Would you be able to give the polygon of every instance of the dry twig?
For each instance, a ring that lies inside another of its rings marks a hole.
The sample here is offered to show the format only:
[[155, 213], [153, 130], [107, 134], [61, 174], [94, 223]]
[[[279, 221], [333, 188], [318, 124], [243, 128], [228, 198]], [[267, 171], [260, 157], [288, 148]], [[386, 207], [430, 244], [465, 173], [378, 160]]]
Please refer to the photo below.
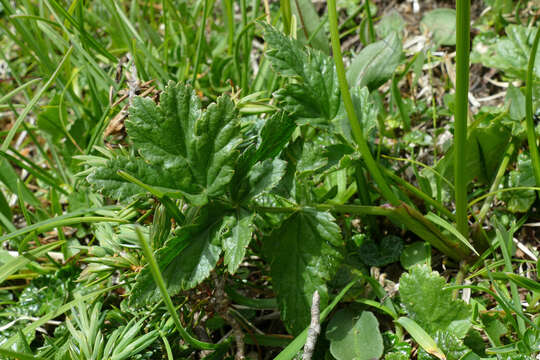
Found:
[[314, 352], [317, 339], [321, 329], [320, 322], [320, 296], [317, 290], [313, 294], [312, 300], [311, 315], [311, 322], [308, 331], [307, 339], [304, 347], [302, 360], [311, 360]]

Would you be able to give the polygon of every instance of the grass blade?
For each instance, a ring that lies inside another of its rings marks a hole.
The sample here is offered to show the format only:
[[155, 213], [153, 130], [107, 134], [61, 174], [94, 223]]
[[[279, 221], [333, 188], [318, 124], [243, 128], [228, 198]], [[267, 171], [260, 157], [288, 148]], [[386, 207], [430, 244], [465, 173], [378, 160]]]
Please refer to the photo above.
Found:
[[145, 257], [147, 261], [153, 277], [161, 293], [163, 299], [181, 337], [189, 344], [198, 349], [203, 349], [210, 350], [220, 348], [224, 344], [213, 344], [201, 341], [198, 340], [192, 337], [182, 325], [175, 308], [169, 295], [162, 275], [156, 260], [148, 243], [142, 234], [139, 228], [136, 228], [137, 235]]
[[45, 84], [31, 100], [24, 109], [18, 117], [10, 130], [7, 135], [0, 149], [2, 151], [7, 151], [11, 142], [16, 134], [18, 128], [27, 116], [30, 111], [39, 100], [54, 80], [55, 80], [64, 64], [70, 56], [73, 50], [71, 46], [64, 56], [56, 69], [49, 79]]
[[454, 124], [454, 143], [455, 147], [454, 162], [455, 194], [456, 218], [456, 225], [458, 230], [464, 237], [468, 237], [467, 200], [466, 148], [467, 138], [468, 108], [469, 70], [470, 26], [470, 0], [457, 0], [456, 7], [456, 81]]
[[430, 212], [424, 217], [427, 219], [440, 226], [445, 229], [451, 233], [461, 242], [471, 250], [478, 256], [480, 255], [474, 248], [468, 240], [452, 225], [442, 218], [435, 214]]
[[536, 293], [540, 293], [540, 283], [526, 277], [522, 276], [509, 272], [497, 272], [492, 274], [493, 278], [497, 280], [504, 280], [508, 281], [509, 280], [513, 282], [520, 287], [531, 291]]
[[381, 191], [386, 200], [395, 206], [399, 205], [399, 200], [389, 187], [385, 179], [379, 170], [378, 166], [373, 157], [368, 146], [355, 110], [350, 93], [343, 62], [338, 27], [338, 20], [335, 0], [328, 0], [328, 9], [330, 29], [333, 53], [337, 73], [342, 97], [350, 124], [353, 135], [363, 159], [367, 167]]
[[399, 323], [411, 336], [425, 351], [441, 360], [445, 360], [447, 358], [442, 351], [438, 346], [432, 337], [421, 327], [413, 320], [405, 317], [401, 317], [394, 322]]
[[20, 92], [30, 86], [40, 81], [42, 79], [33, 79], [11, 91], [5, 95], [1, 97], [0, 98], [0, 104], [6, 103], [7, 101]]
[[540, 37], [540, 29], [537, 28], [536, 34], [534, 39], [528, 64], [525, 93], [526, 113], [526, 122], [527, 136], [534, 175], [535, 177], [537, 186], [540, 186], [540, 155], [537, 144], [537, 137], [535, 131], [533, 117], [533, 101], [532, 97], [534, 76], [534, 68]]
[[[44, 231], [53, 228], [57, 226], [63, 226], [67, 225], [64, 220], [72, 219], [85, 214], [95, 213], [100, 211], [118, 209], [118, 206], [107, 206], [103, 207], [98, 207], [85, 209], [76, 211], [69, 213], [50, 219], [45, 220], [31, 225], [0, 237], [0, 242], [8, 240], [18, 236], [24, 235], [33, 231]], [[118, 222], [117, 218], [114, 222]], [[85, 219], [84, 217], [79, 219]], [[84, 220], [81, 222], [85, 222]]]
[[22, 256], [15, 257], [7, 262], [0, 266], [0, 284], [2, 284], [8, 277], [24, 267], [36, 258], [56, 248], [64, 243], [64, 241], [58, 241], [53, 243], [47, 244], [31, 250], [20, 255]]
[[28, 354], [22, 353], [17, 352], [0, 348], [0, 355], [6, 356], [7, 357], [16, 359], [21, 360], [43, 360], [43, 358]]

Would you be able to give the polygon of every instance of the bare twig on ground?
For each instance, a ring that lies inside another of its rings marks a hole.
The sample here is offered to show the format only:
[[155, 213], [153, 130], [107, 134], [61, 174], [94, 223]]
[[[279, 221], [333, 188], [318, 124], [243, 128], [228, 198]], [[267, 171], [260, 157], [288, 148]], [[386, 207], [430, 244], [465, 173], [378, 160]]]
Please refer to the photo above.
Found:
[[304, 348], [302, 360], [311, 360], [314, 352], [317, 339], [321, 329], [320, 322], [320, 296], [317, 290], [313, 294], [312, 300], [311, 315], [311, 322], [308, 331], [307, 339]]

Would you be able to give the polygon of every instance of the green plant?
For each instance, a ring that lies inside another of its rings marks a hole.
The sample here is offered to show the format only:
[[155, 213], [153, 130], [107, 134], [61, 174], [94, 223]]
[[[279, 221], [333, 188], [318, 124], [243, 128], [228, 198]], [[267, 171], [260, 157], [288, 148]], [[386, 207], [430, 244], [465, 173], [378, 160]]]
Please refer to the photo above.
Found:
[[[399, 9], [420, 4], [422, 19], [386, 11], [384, 1], [329, 0], [326, 7], [310, 0], [252, 1], [79, 1], [49, 0], [0, 2], [0, 122], [0, 358], [75, 359], [295, 358], [464, 359], [530, 359], [540, 352], [537, 230], [539, 177], [535, 116], [538, 112], [537, 5], [531, 1], [488, 1], [474, 6], [471, 84], [469, 89], [470, 2], [458, 0], [456, 11], [441, 6], [440, 1], [403, 3]], [[314, 292], [320, 294], [320, 319], [312, 302]], [[453, 45], [457, 52], [454, 78]], [[311, 349], [301, 350], [308, 338]]]

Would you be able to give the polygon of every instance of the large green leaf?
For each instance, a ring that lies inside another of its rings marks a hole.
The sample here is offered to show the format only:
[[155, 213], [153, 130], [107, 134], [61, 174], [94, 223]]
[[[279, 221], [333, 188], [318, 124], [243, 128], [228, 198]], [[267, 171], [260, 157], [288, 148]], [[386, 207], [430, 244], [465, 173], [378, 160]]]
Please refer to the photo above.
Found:
[[352, 312], [345, 310], [341, 310], [334, 315], [327, 327], [326, 336], [330, 342], [330, 352], [337, 360], [367, 360], [378, 359], [382, 356], [384, 348], [382, 335], [379, 330], [379, 324], [375, 316], [371, 312], [365, 311], [358, 317]]
[[[221, 207], [210, 204], [200, 210], [200, 216], [196, 224], [191, 225], [180, 228], [173, 237], [168, 240], [161, 249], [156, 252], [157, 261], [170, 295], [176, 295], [179, 291], [192, 288], [208, 277], [210, 273], [217, 263], [222, 251], [221, 247], [223, 235], [223, 211]], [[132, 291], [131, 301], [140, 304], [159, 301], [161, 296], [147, 265], [137, 277], [136, 284]]]
[[371, 44], [362, 49], [358, 55], [354, 57], [347, 71], [347, 78], [350, 85], [354, 87], [362, 87], [366, 86], [371, 90], [377, 89], [380, 86], [392, 76], [395, 70], [400, 63], [402, 54], [402, 45], [401, 40], [397, 33], [393, 32], [384, 39]]
[[[235, 162], [238, 155], [236, 149], [242, 140], [241, 132], [234, 105], [229, 97], [225, 96], [218, 98], [217, 103], [209, 105], [206, 112], [202, 112], [200, 100], [190, 85], [176, 84], [170, 82], [160, 97], [160, 106], [156, 105], [152, 99], [136, 97], [130, 109], [130, 117], [126, 124], [128, 134], [141, 155], [143, 160], [137, 160], [136, 173], [124, 170], [142, 183], [155, 187], [165, 188], [165, 193], [178, 196], [182, 194], [193, 204], [199, 206], [206, 204], [209, 198], [216, 197], [223, 194], [233, 175]], [[109, 172], [98, 170], [87, 178], [104, 190], [117, 196], [129, 195], [135, 191], [133, 187], [124, 188], [118, 183], [122, 179], [114, 176], [114, 171], [118, 168], [118, 164], [108, 163]], [[111, 176], [112, 183], [107, 182], [106, 175]]]
[[300, 42], [284, 35], [269, 25], [264, 25], [265, 29], [264, 36], [268, 46], [267, 55], [275, 71], [284, 76], [294, 78], [295, 82], [287, 85], [275, 93], [276, 98], [282, 103], [282, 107], [300, 121], [308, 121], [312, 123], [326, 124], [337, 115], [341, 104], [339, 86], [334, 63], [331, 57], [311, 48], [304, 48]]
[[342, 245], [340, 230], [333, 218], [329, 213], [307, 209], [295, 213], [282, 223], [280, 228], [274, 231], [269, 238], [265, 239], [265, 252], [270, 260], [273, 289], [277, 294], [278, 302], [282, 317], [291, 333], [298, 334], [309, 324], [312, 295], [317, 289], [321, 298], [321, 307], [327, 306], [328, 294], [326, 284], [336, 271], [342, 257], [339, 249]]
[[279, 112], [266, 119], [259, 133], [258, 139], [258, 143], [252, 145], [243, 152], [238, 160], [233, 179], [230, 184], [230, 193], [233, 200], [238, 203], [241, 203], [264, 192], [271, 190], [279, 181], [285, 172], [286, 164], [285, 162], [276, 158], [288, 142], [297, 125], [294, 122], [288, 115], [283, 112]]
[[467, 332], [470, 325], [470, 310], [468, 305], [461, 300], [453, 299], [451, 290], [443, 289], [446, 285], [445, 279], [436, 272], [432, 272], [427, 265], [419, 265], [411, 268], [410, 272], [402, 275], [400, 279], [399, 286], [400, 294], [403, 305], [410, 318], [417, 322], [419, 325], [431, 335], [434, 335], [437, 330], [446, 330], [454, 332], [456, 336], [462, 338]]

